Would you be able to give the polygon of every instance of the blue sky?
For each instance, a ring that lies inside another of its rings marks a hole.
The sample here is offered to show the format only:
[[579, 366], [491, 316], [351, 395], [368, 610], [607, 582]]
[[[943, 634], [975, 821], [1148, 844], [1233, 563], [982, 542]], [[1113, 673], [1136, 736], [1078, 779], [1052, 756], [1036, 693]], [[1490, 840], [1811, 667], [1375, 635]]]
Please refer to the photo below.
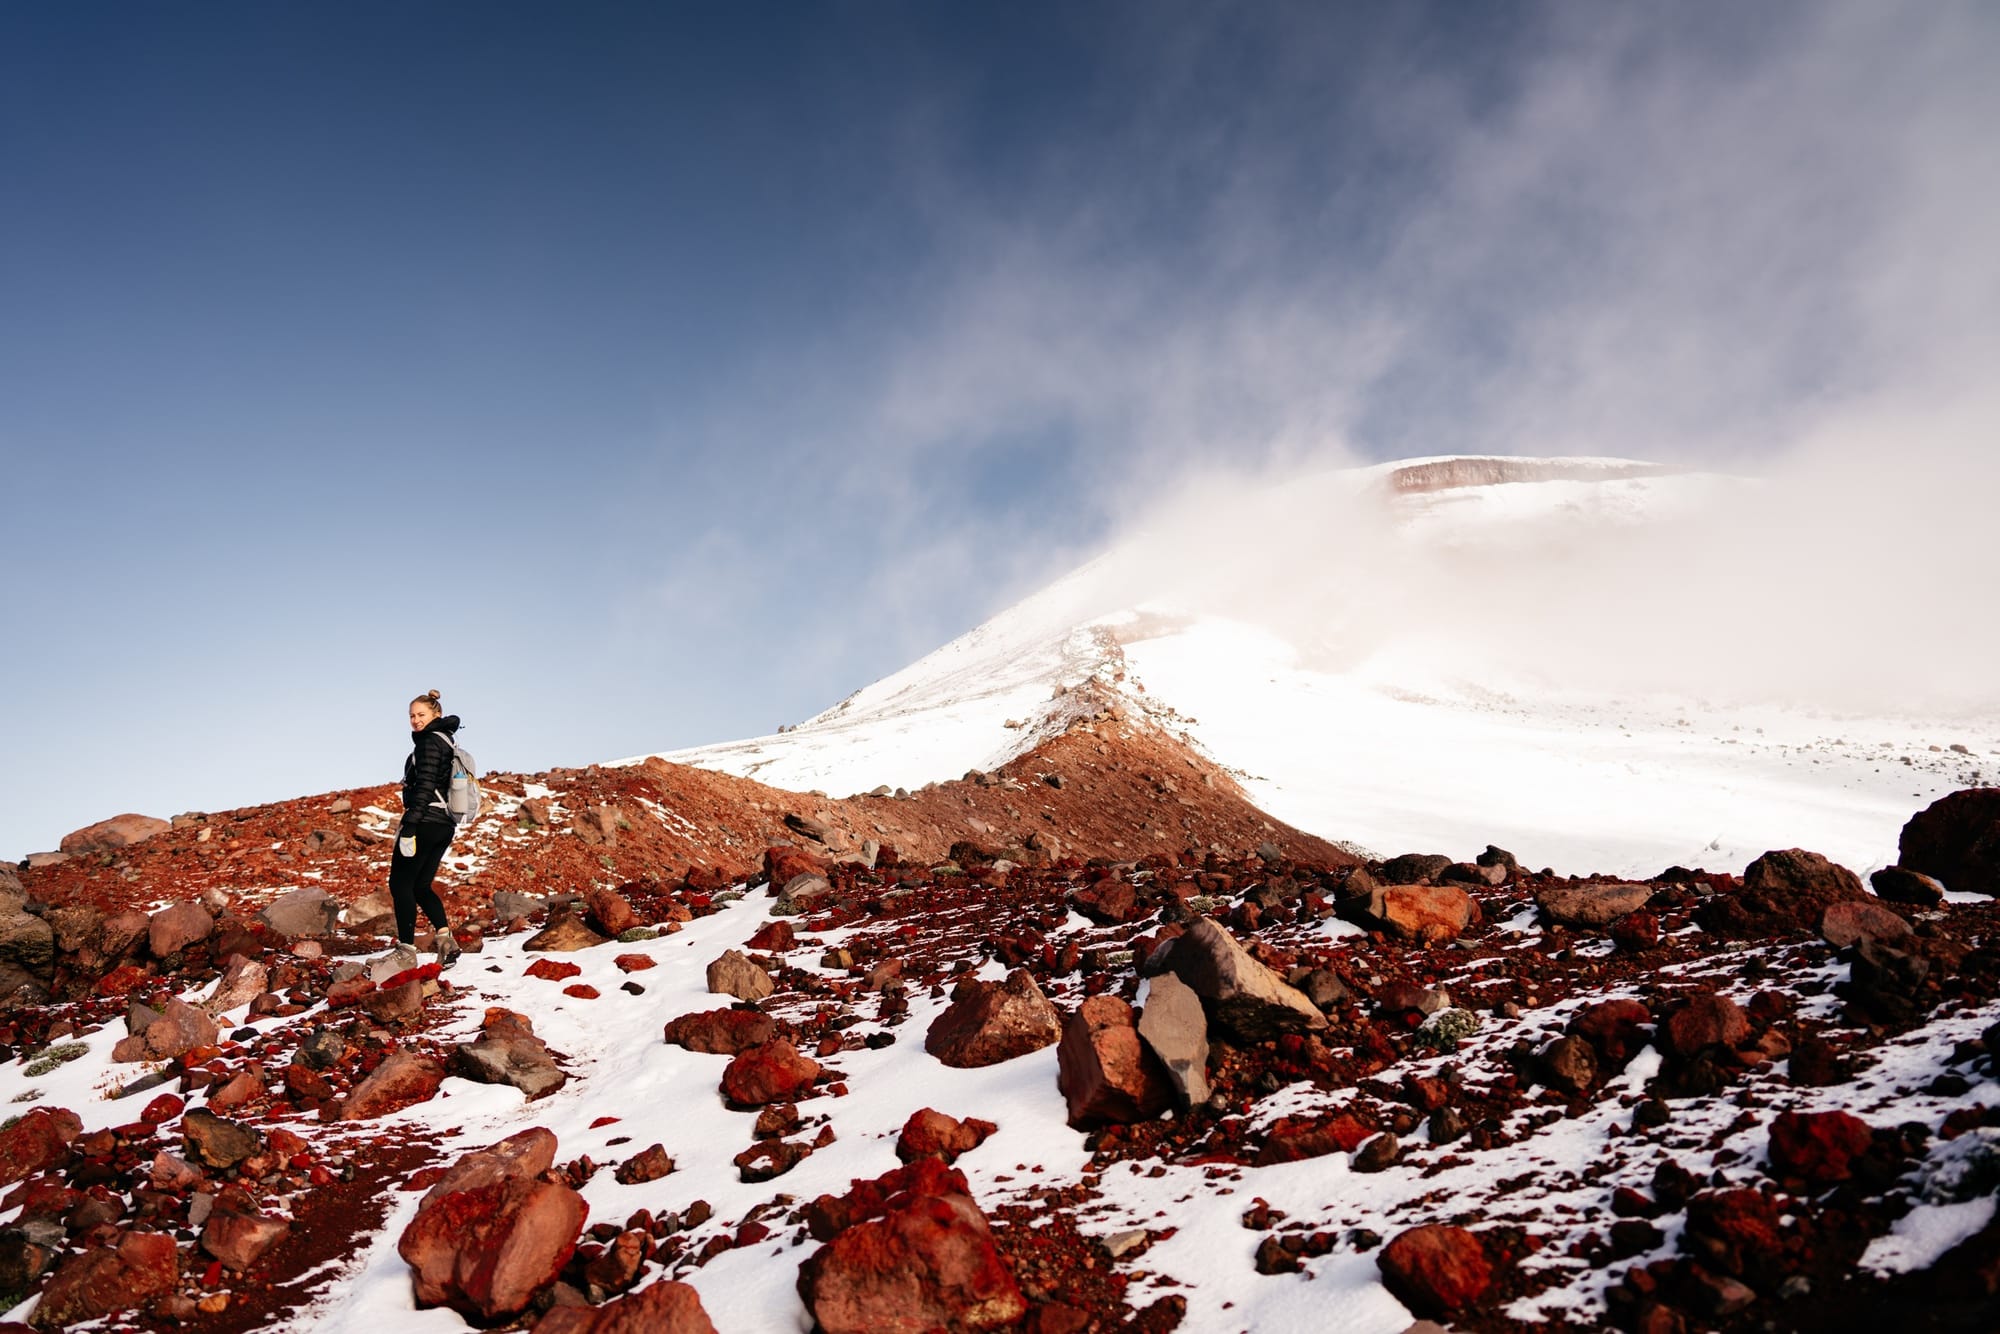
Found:
[[0, 856], [20, 856], [112, 812], [214, 809], [393, 778], [410, 695], [439, 687], [486, 765], [528, 770], [752, 734], [804, 717], [949, 638], [1080, 559], [1192, 470], [1260, 470], [1458, 450], [1630, 453], [1737, 465], [1764, 459], [1856, 405], [1956, 390], [1993, 349], [1996, 17], [1984, 6], [1710, 6], [1655, 13], [1523, 5], [43, 5], [0, 9], [0, 609]]

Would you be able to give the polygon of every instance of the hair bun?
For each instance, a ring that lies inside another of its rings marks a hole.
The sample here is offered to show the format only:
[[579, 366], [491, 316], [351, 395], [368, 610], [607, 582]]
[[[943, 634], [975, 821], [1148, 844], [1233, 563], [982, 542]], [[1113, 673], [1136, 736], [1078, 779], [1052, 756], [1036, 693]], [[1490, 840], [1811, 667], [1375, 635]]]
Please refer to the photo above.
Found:
[[426, 697], [434, 703], [439, 702], [441, 698], [440, 691], [433, 689], [428, 692]]

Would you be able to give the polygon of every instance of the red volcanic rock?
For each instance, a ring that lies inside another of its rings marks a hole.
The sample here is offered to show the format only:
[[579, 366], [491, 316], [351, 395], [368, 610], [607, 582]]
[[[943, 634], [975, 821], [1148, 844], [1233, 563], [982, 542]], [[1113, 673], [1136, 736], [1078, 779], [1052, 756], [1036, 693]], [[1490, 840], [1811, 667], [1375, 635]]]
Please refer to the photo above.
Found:
[[615, 937], [641, 924], [639, 917], [628, 900], [616, 891], [608, 888], [599, 887], [588, 890], [584, 895], [584, 908], [588, 924], [607, 937]]
[[540, 959], [531, 964], [525, 971], [525, 975], [542, 980], [557, 981], [580, 975], [582, 971], [580, 966], [570, 962], [547, 959]]
[[1395, 885], [1377, 890], [1370, 900], [1368, 915], [1392, 934], [1403, 940], [1440, 944], [1460, 936], [1476, 918], [1477, 909], [1470, 895], [1455, 885]]
[[213, 1091], [208, 1100], [208, 1107], [213, 1110], [228, 1111], [237, 1110], [263, 1098], [267, 1091], [261, 1072], [255, 1068], [242, 1071]]
[[1651, 885], [1630, 883], [1596, 884], [1551, 884], [1536, 895], [1537, 906], [1553, 921], [1570, 927], [1603, 928], [1622, 917], [1642, 909], [1655, 892]]
[[1865, 900], [1842, 900], [1829, 905], [1823, 915], [1819, 928], [1821, 936], [1836, 947], [1845, 947], [1865, 938], [1879, 943], [1894, 944], [1914, 934], [1913, 929], [1903, 917], [1878, 903]]
[[694, 1288], [684, 1283], [665, 1280], [599, 1307], [555, 1306], [534, 1327], [533, 1334], [717, 1334]]
[[219, 1030], [214, 1020], [199, 1009], [175, 998], [168, 1000], [162, 1012], [141, 1030], [119, 1040], [112, 1048], [112, 1061], [165, 1060], [181, 1056], [196, 1047], [211, 1047], [219, 1040]]
[[291, 1225], [283, 1219], [264, 1217], [247, 1193], [238, 1188], [230, 1188], [218, 1196], [203, 1228], [200, 1240], [201, 1248], [228, 1268], [240, 1272], [246, 1270], [272, 1246], [289, 1234]]
[[403, 1050], [390, 1053], [372, 1073], [358, 1085], [339, 1106], [335, 1119], [346, 1121], [371, 1119], [426, 1101], [435, 1096], [446, 1074], [445, 1067], [436, 1061]]
[[177, 1095], [170, 1093], [162, 1093], [150, 1101], [141, 1112], [140, 1119], [147, 1124], [158, 1125], [180, 1116], [185, 1109], [185, 1101]]
[[286, 1065], [284, 1080], [288, 1097], [295, 1103], [300, 1105], [324, 1103], [333, 1097], [333, 1088], [325, 1076], [300, 1063], [292, 1063]]
[[1937, 879], [1949, 890], [2000, 896], [2000, 787], [1982, 787], [1953, 792], [1912, 817], [1901, 832], [1898, 863], [1902, 867]]
[[1434, 1224], [1409, 1229], [1390, 1241], [1376, 1260], [1386, 1287], [1419, 1317], [1444, 1316], [1478, 1301], [1492, 1283], [1492, 1271], [1483, 1247], [1476, 1235], [1455, 1226]]
[[1876, 871], [1870, 876], [1870, 884], [1877, 897], [1888, 902], [1896, 902], [1923, 908], [1935, 908], [1943, 902], [1945, 887], [1934, 877], [1900, 866], [1889, 866]]
[[788, 1172], [813, 1152], [813, 1147], [801, 1141], [776, 1139], [757, 1142], [735, 1155], [731, 1162], [739, 1169], [739, 1180], [745, 1183], [755, 1183], [772, 1180]]
[[146, 914], [129, 909], [106, 918], [98, 932], [98, 947], [107, 959], [123, 959], [135, 953], [147, 937], [150, 920]]
[[613, 963], [622, 971], [628, 973], [647, 970], [657, 966], [657, 962], [652, 956], [639, 953], [628, 953], [615, 956]]
[[1173, 973], [1163, 973], [1149, 980], [1146, 1002], [1138, 1020], [1138, 1032], [1143, 1045], [1157, 1058], [1176, 1094], [1178, 1104], [1184, 1107], [1207, 1101], [1211, 1091], [1207, 1076], [1209, 1053], [1206, 1016], [1200, 997]]
[[859, 1182], [844, 1202], [823, 1197], [807, 1210], [816, 1238], [836, 1218], [849, 1218], [799, 1270], [798, 1289], [819, 1329], [826, 1334], [920, 1334], [939, 1329], [969, 1332], [1004, 1328], [1023, 1318], [1029, 1308], [1007, 1264], [992, 1240], [986, 1219], [965, 1189], [964, 1177], [935, 1159], [924, 1159], [873, 1182]]
[[706, 983], [709, 993], [730, 995], [740, 1000], [757, 1001], [771, 996], [776, 988], [769, 974], [740, 951], [732, 949], [725, 952], [706, 966]]
[[62, 1264], [45, 1288], [30, 1322], [37, 1328], [59, 1329], [143, 1304], [174, 1290], [179, 1282], [178, 1253], [173, 1237], [158, 1232], [126, 1232], [114, 1248], [98, 1247], [72, 1256]]
[[181, 1126], [189, 1159], [218, 1170], [231, 1168], [260, 1151], [264, 1142], [255, 1130], [216, 1115], [205, 1109], [193, 1109], [183, 1116]]
[[545, 928], [528, 939], [521, 947], [526, 951], [544, 951], [565, 952], [592, 947], [604, 943], [604, 938], [593, 931], [580, 919], [572, 913], [564, 912], [549, 923]]
[[1250, 955], [1229, 933], [1207, 918], [1197, 920], [1169, 946], [1165, 966], [1202, 1000], [1217, 1022], [1247, 1042], [1264, 1041], [1284, 1034], [1314, 1031], [1326, 1028], [1325, 1016], [1301, 993], [1284, 982], [1274, 971]]
[[1150, 909], [1140, 902], [1132, 885], [1123, 879], [1107, 879], [1076, 891], [1069, 898], [1077, 911], [1099, 925], [1110, 926], [1133, 922], [1147, 915]]
[[778, 1026], [772, 1017], [753, 1010], [718, 1009], [679, 1016], [665, 1025], [665, 1041], [697, 1053], [735, 1055], [770, 1041], [777, 1036]]
[[1606, 1062], [1621, 1067], [1646, 1044], [1653, 1016], [1644, 1004], [1631, 999], [1614, 999], [1591, 1004], [1578, 1013], [1568, 1027], [1568, 1033], [1586, 1040]]
[[464, 1155], [427, 1193], [399, 1241], [398, 1252], [411, 1267], [416, 1298], [420, 1306], [447, 1305], [472, 1319], [491, 1321], [519, 1315], [555, 1280], [574, 1251], [589, 1209], [580, 1195], [568, 1187], [542, 1179], [553, 1163], [556, 1138], [544, 1128], [533, 1128], [489, 1148]]
[[1836, 1110], [1822, 1113], [1784, 1112], [1774, 1119], [1770, 1132], [1768, 1155], [1773, 1175], [1802, 1178], [1815, 1184], [1846, 1180], [1851, 1174], [1853, 1161], [1867, 1153], [1874, 1139], [1867, 1123], [1848, 1113]]
[[81, 1132], [81, 1119], [66, 1108], [35, 1108], [0, 1133], [0, 1186], [13, 1184], [59, 1163]]
[[1597, 1064], [1594, 1047], [1582, 1037], [1565, 1036], [1550, 1043], [1539, 1055], [1540, 1075], [1550, 1088], [1573, 1095], [1584, 1093], [1597, 1078]]
[[177, 903], [152, 914], [148, 921], [147, 938], [149, 952], [157, 959], [170, 959], [188, 946], [207, 939], [214, 931], [214, 919], [206, 909], [195, 903]]
[[1140, 1043], [1131, 1006], [1115, 996], [1100, 995], [1086, 998], [1065, 1024], [1058, 1052], [1058, 1087], [1066, 1099], [1069, 1125], [1076, 1128], [1150, 1120], [1162, 1114], [1173, 1104], [1173, 1089], [1159, 1063]]
[[564, 988], [564, 994], [573, 998], [587, 1000], [592, 1000], [600, 998], [600, 994], [596, 988], [587, 984], [574, 984]]
[[788, 845], [767, 847], [763, 857], [764, 870], [773, 888], [785, 885], [800, 875], [824, 876], [827, 869], [825, 861], [800, 848]]
[[1697, 915], [1704, 927], [1727, 936], [1816, 930], [1827, 908], [1835, 902], [1866, 897], [1856, 874], [1818, 854], [1796, 848], [1768, 852], [1753, 861], [1745, 871], [1742, 890], [1713, 896]]
[[789, 1041], [775, 1039], [739, 1053], [727, 1066], [722, 1076], [721, 1091], [728, 1100], [739, 1105], [752, 1106], [795, 1100], [809, 1088], [821, 1069], [819, 1063], [803, 1055]]
[[790, 921], [777, 920], [768, 922], [755, 933], [746, 944], [749, 949], [767, 953], [781, 953], [796, 947], [796, 933]]
[[1051, 1045], [1061, 1037], [1058, 1015], [1026, 969], [1016, 969], [1000, 984], [968, 979], [955, 986], [950, 1004], [932, 1024], [926, 1035], [925, 1050], [944, 1064], [955, 1068], [977, 1068], [996, 1064]]
[[1671, 1056], [1690, 1057], [1711, 1046], [1734, 1047], [1749, 1037], [1751, 1028], [1747, 1015], [1734, 1001], [1714, 993], [1705, 992], [1697, 994], [1667, 1019], [1657, 1034], [1661, 1048]]
[[59, 847], [62, 852], [75, 855], [114, 850], [142, 842], [171, 828], [169, 821], [130, 813], [113, 817], [70, 833], [61, 840]]
[[1651, 912], [1642, 910], [1629, 913], [1612, 921], [1607, 928], [1607, 933], [1618, 948], [1629, 953], [1638, 953], [1653, 948], [1659, 943], [1661, 933], [1658, 917]]
[[373, 981], [365, 972], [333, 983], [329, 987], [326, 994], [327, 1005], [333, 1009], [344, 1008], [373, 993], [376, 989]]
[[451, 1073], [484, 1084], [509, 1084], [521, 1090], [532, 1101], [562, 1088], [568, 1077], [555, 1062], [544, 1043], [534, 1033], [528, 1017], [501, 1007], [489, 1007], [483, 1018], [480, 1037], [453, 1050], [448, 1062]]
[[386, 1027], [405, 1026], [415, 1023], [422, 1018], [423, 982], [414, 979], [393, 988], [380, 989], [367, 994], [360, 999], [359, 1007], [378, 1023]]
[[1687, 1202], [1687, 1225], [1681, 1240], [1682, 1249], [1711, 1267], [1738, 1277], [1764, 1272], [1778, 1261], [1784, 1250], [1777, 1208], [1755, 1189], [1743, 1188], [1699, 1194]]
[[674, 1161], [665, 1151], [663, 1145], [656, 1143], [619, 1165], [614, 1174], [615, 1180], [626, 1185], [641, 1184], [656, 1180], [672, 1173], [675, 1167]]
[[1327, 1119], [1304, 1117], [1281, 1117], [1270, 1126], [1254, 1160], [1256, 1166], [1268, 1166], [1342, 1153], [1350, 1153], [1377, 1132], [1348, 1113], [1338, 1113]]
[[108, 997], [125, 995], [148, 982], [153, 977], [149, 970], [138, 965], [123, 964], [100, 977], [93, 989], [99, 995]]
[[897, 1157], [906, 1164], [925, 1158], [936, 1158], [948, 1163], [954, 1162], [959, 1155], [977, 1147], [998, 1128], [994, 1123], [976, 1118], [968, 1118], [962, 1121], [929, 1108], [924, 1108], [912, 1114], [901, 1129], [896, 1146]]

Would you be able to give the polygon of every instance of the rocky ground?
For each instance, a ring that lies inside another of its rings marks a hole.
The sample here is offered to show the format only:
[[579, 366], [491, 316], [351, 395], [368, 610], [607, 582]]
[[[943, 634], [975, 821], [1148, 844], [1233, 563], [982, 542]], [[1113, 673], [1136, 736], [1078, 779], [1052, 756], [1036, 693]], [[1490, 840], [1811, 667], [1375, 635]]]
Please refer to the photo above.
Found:
[[732, 1329], [1405, 1329], [1685, 1329], [2000, 1328], [2000, 903], [2000, 789], [1960, 792], [1911, 822], [1900, 868], [1862, 882], [1809, 851], [1778, 850], [1732, 871], [1672, 868], [1643, 883], [1555, 877], [1492, 849], [1470, 861], [1414, 854], [1369, 864], [1263, 817], [1212, 766], [1151, 730], [1099, 716], [1007, 766], [915, 794], [816, 799], [663, 764], [495, 779], [493, 809], [454, 860], [450, 898], [473, 950], [450, 972], [382, 963], [387, 789], [80, 833], [68, 859], [0, 875], [0, 1057], [13, 1118], [0, 1133], [0, 1291], [32, 1325], [221, 1331], [425, 1320], [544, 1331]]

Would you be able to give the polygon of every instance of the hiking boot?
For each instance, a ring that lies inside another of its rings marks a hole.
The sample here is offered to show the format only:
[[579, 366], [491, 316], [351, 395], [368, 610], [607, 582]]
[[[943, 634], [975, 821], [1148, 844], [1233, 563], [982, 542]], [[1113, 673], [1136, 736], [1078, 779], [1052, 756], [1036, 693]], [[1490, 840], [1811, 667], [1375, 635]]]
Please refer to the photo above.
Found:
[[462, 951], [453, 934], [448, 930], [440, 930], [435, 933], [434, 942], [437, 962], [441, 969], [448, 969], [454, 965]]
[[413, 945], [400, 943], [369, 965], [368, 972], [372, 980], [379, 983], [401, 972], [416, 968], [420, 961]]

